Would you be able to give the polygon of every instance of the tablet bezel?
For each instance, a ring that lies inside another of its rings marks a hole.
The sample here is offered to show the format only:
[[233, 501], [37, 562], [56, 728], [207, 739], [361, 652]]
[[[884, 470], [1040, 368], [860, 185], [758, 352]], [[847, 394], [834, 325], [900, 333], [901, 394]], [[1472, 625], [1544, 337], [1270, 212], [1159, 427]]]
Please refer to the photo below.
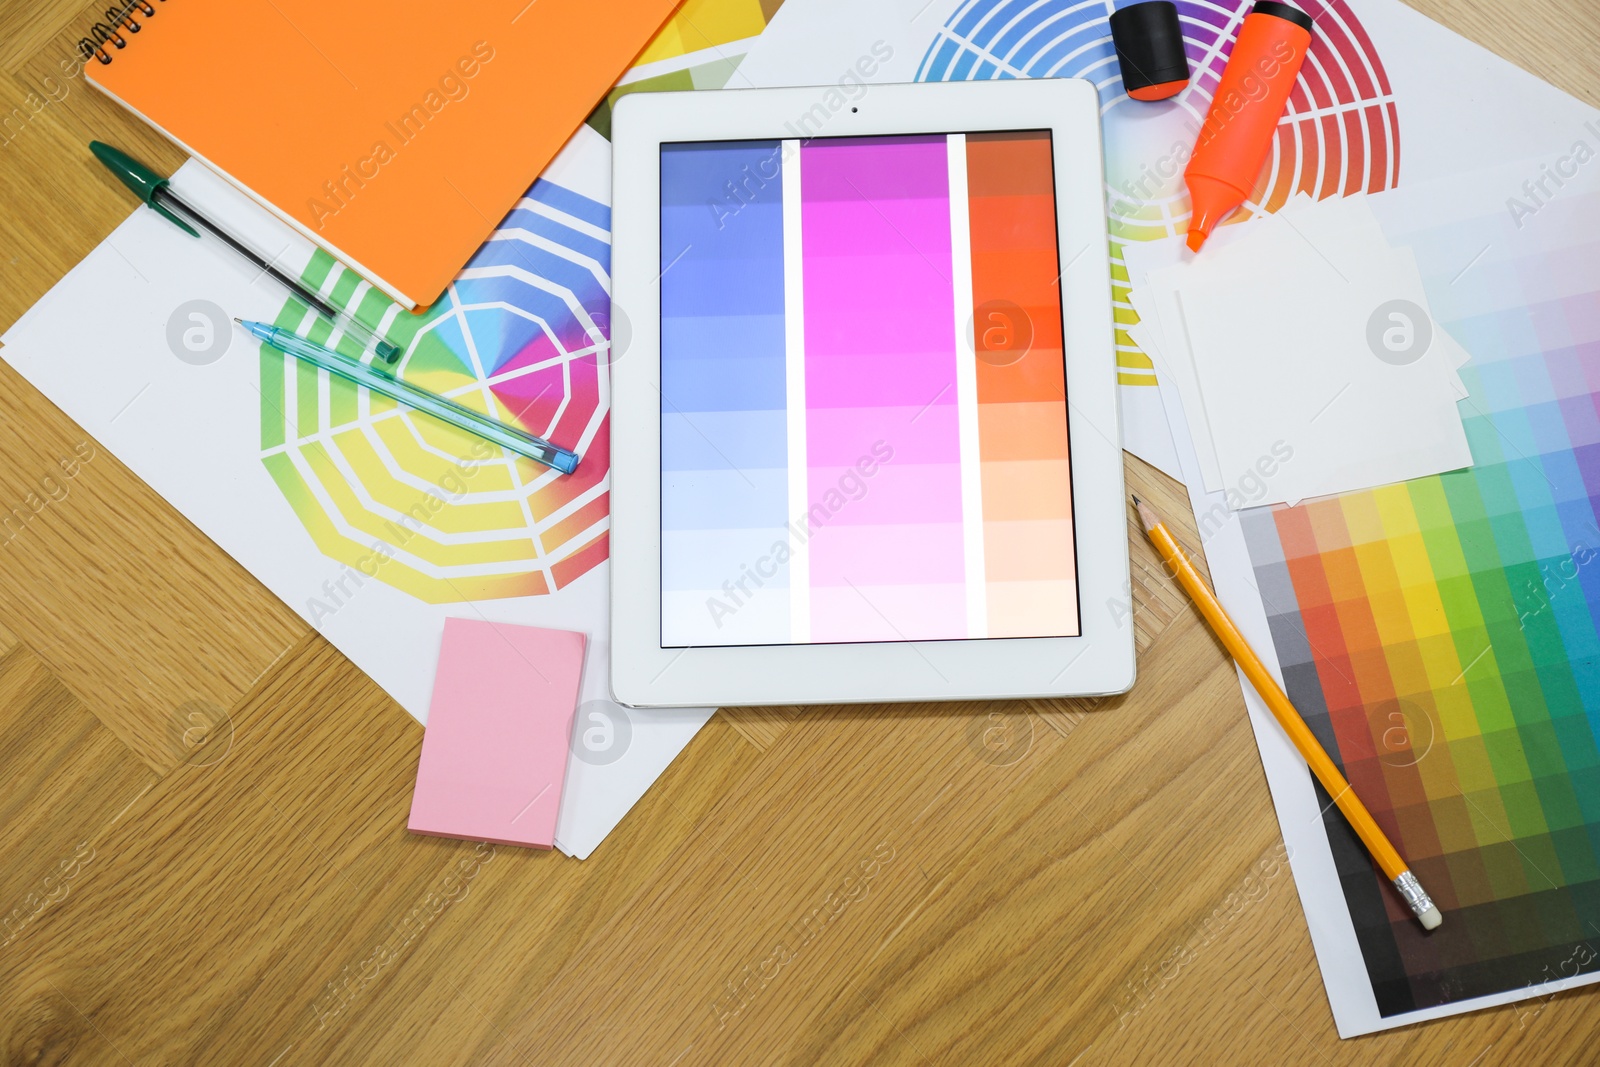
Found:
[[[1124, 487], [1097, 92], [1079, 78], [948, 83], [860, 85], [628, 95], [613, 114], [613, 322], [627, 321], [632, 336], [612, 356], [611, 685], [618, 702], [637, 707], [817, 704], [1102, 695], [1127, 691], [1136, 675]], [[662, 648], [660, 569], [660, 147], [663, 143], [848, 136], [1027, 130], [1051, 130], [1055, 171], [1070, 446], [1082, 637], [1004, 638], [869, 643]]]

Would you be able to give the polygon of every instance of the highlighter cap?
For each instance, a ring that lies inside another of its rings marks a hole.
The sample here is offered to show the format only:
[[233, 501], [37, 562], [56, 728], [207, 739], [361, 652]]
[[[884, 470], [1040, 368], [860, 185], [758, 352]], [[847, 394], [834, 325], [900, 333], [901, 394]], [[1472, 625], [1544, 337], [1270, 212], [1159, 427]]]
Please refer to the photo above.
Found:
[[1264, 14], [1284, 19], [1311, 33], [1313, 28], [1313, 18], [1307, 13], [1287, 3], [1277, 2], [1277, 0], [1258, 0], [1251, 9], [1251, 14]]
[[1187, 85], [1190, 74], [1177, 8], [1170, 0], [1147, 0], [1118, 9], [1110, 16], [1109, 23], [1125, 89], [1132, 98], [1144, 100], [1163, 99], [1177, 94]]

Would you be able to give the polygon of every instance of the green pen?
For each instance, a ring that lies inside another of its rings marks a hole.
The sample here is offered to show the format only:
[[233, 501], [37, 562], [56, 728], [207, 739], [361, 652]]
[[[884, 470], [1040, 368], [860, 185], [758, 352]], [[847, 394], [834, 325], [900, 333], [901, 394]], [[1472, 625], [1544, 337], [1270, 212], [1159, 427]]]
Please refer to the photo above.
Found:
[[388, 373], [288, 331], [263, 323], [234, 318], [235, 322], [256, 338], [276, 349], [432, 416], [450, 425], [467, 431], [565, 474], [574, 473], [580, 458], [577, 454], [393, 376]]
[[211, 234], [356, 340], [365, 348], [369, 347], [386, 363], [394, 363], [402, 353], [401, 347], [378, 337], [357, 319], [339, 310], [300, 282], [279, 270], [267, 259], [227, 233], [177, 196], [169, 189], [169, 179], [161, 176], [147, 166], [104, 142], [92, 141], [89, 146], [93, 154], [149, 207], [194, 237], [199, 238], [196, 225]]

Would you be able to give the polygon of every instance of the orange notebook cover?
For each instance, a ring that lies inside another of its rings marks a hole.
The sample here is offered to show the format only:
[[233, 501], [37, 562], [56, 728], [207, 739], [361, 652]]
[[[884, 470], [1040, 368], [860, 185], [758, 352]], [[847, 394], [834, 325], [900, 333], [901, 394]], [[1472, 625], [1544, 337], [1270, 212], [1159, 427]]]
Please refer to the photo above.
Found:
[[481, 0], [406, 5], [362, 0], [152, 0], [153, 16], [132, 12], [140, 32], [121, 31], [126, 47], [104, 46], [105, 64], [92, 60], [85, 66], [93, 83], [197, 157], [219, 171], [407, 307], [432, 303], [664, 23], [680, 0]]

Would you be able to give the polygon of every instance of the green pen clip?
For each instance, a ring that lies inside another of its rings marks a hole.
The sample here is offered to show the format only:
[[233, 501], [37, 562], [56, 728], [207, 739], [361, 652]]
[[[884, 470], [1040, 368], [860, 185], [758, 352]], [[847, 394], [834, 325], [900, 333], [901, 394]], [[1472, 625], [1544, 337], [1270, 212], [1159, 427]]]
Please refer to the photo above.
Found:
[[169, 185], [169, 180], [114, 147], [99, 141], [91, 141], [90, 148], [94, 155], [149, 207], [197, 239], [201, 234], [185, 220], [157, 201], [157, 195]]

